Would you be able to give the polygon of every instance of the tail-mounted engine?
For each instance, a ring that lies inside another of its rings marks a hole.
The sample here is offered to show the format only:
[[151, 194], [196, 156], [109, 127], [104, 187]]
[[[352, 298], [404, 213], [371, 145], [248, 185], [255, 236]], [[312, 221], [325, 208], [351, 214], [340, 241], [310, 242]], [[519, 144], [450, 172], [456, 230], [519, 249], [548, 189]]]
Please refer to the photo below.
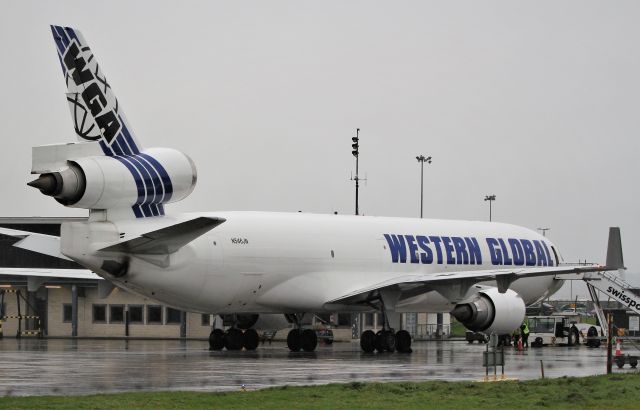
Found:
[[[53, 197], [64, 206], [89, 209], [109, 209], [133, 206], [137, 204], [161, 204], [179, 201], [189, 195], [194, 189], [197, 178], [196, 166], [188, 156], [177, 150], [165, 148], [152, 148], [135, 155], [125, 156], [109, 156], [101, 155], [86, 144], [69, 144], [65, 146], [34, 147], [34, 156], [33, 173], [41, 173], [39, 177], [28, 184], [38, 189], [44, 194]], [[38, 163], [39, 158], [51, 158], [52, 155], [59, 157], [56, 162]], [[93, 152], [97, 155], [77, 156], [68, 154]], [[74, 145], [81, 147], [65, 149]]]
[[479, 291], [469, 299], [456, 305], [451, 314], [467, 328], [470, 330], [478, 332], [502, 334], [509, 334], [521, 325], [525, 315], [525, 304], [519, 295], [512, 290], [508, 290], [504, 293], [499, 293], [498, 288], [488, 288], [485, 290]]

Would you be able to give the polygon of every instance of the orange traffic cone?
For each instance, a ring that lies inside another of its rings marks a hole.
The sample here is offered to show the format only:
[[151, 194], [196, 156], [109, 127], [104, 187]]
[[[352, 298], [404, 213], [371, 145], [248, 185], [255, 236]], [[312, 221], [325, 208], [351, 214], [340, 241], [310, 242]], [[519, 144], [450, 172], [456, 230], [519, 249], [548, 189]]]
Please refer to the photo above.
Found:
[[616, 356], [622, 356], [622, 340], [620, 339], [616, 339]]
[[523, 339], [521, 336], [518, 340], [518, 342], [517, 346], [519, 351], [523, 351]]

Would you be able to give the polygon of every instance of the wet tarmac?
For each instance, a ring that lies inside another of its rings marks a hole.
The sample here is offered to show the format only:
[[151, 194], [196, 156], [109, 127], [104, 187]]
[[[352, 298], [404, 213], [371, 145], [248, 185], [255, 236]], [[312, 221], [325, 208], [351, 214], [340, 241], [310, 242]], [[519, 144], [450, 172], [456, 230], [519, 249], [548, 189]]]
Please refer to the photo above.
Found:
[[[134, 391], [228, 391], [239, 390], [243, 384], [248, 390], [287, 385], [304, 385], [366, 381], [483, 380], [485, 373], [482, 363], [482, 352], [486, 349], [485, 345], [469, 344], [463, 341], [413, 342], [413, 354], [366, 354], [361, 352], [358, 343], [335, 343], [330, 346], [320, 346], [315, 353], [290, 353], [283, 342], [262, 346], [255, 352], [208, 351], [208, 344], [204, 341], [154, 340], [80, 340], [54, 339], [46, 340], [5, 338], [0, 341], [0, 395], [69, 395]], [[509, 378], [524, 380], [540, 378], [542, 360], [546, 377], [595, 375], [606, 372], [606, 351], [602, 348], [594, 349], [581, 347], [548, 347], [518, 352], [511, 348], [505, 350], [505, 375]]]

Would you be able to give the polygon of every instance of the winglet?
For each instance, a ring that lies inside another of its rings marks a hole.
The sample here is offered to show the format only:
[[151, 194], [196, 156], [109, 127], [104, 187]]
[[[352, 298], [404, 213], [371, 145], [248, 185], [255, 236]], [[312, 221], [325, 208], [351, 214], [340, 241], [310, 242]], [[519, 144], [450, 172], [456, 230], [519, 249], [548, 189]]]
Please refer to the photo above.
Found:
[[621, 242], [620, 227], [609, 227], [609, 233], [608, 244], [606, 260], [606, 266], [610, 268], [617, 269], [626, 269], [624, 266], [623, 255]]

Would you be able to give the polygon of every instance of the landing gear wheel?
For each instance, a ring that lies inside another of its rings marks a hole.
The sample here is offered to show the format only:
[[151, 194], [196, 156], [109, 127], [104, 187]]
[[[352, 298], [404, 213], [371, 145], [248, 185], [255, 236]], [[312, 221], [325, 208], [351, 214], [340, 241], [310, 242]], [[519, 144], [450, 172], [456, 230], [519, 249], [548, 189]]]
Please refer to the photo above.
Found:
[[380, 353], [385, 351], [386, 349], [385, 345], [382, 343], [384, 343], [384, 339], [382, 337], [382, 332], [384, 331], [377, 331], [375, 335], [374, 346], [376, 351]]
[[629, 361], [630, 366], [635, 369], [637, 367], [638, 363], [638, 362], [637, 358], [631, 358]]
[[306, 352], [311, 352], [315, 350], [317, 346], [318, 342], [317, 335], [315, 331], [311, 329], [306, 329], [301, 332], [301, 345], [302, 349]]
[[396, 341], [395, 339], [395, 335], [392, 331], [382, 330], [384, 331], [379, 331], [376, 335], [375, 347], [378, 352], [385, 352], [383, 351], [394, 352], [395, 350]]
[[287, 345], [291, 352], [299, 352], [302, 346], [301, 333], [299, 329], [291, 329], [287, 337]]
[[401, 330], [395, 333], [395, 346], [398, 352], [405, 353], [412, 353], [411, 345], [412, 339], [411, 341], [411, 336], [409, 332], [405, 330]]
[[392, 331], [383, 331], [383, 336], [385, 340], [386, 350], [390, 352], [394, 352], [396, 349], [396, 342], [395, 333]]
[[215, 351], [222, 350], [224, 347], [224, 332], [220, 329], [215, 329], [210, 333], [209, 340], [209, 350], [213, 350]]
[[231, 351], [234, 350], [241, 350], [243, 345], [243, 336], [242, 331], [236, 328], [231, 328], [224, 334], [224, 344], [227, 349]]
[[372, 330], [367, 330], [362, 333], [360, 340], [360, 345], [362, 350], [367, 353], [372, 353], [376, 348], [376, 335]]
[[242, 345], [246, 350], [251, 351], [256, 350], [259, 344], [259, 335], [255, 329], [247, 329], [243, 335], [243, 341]]

